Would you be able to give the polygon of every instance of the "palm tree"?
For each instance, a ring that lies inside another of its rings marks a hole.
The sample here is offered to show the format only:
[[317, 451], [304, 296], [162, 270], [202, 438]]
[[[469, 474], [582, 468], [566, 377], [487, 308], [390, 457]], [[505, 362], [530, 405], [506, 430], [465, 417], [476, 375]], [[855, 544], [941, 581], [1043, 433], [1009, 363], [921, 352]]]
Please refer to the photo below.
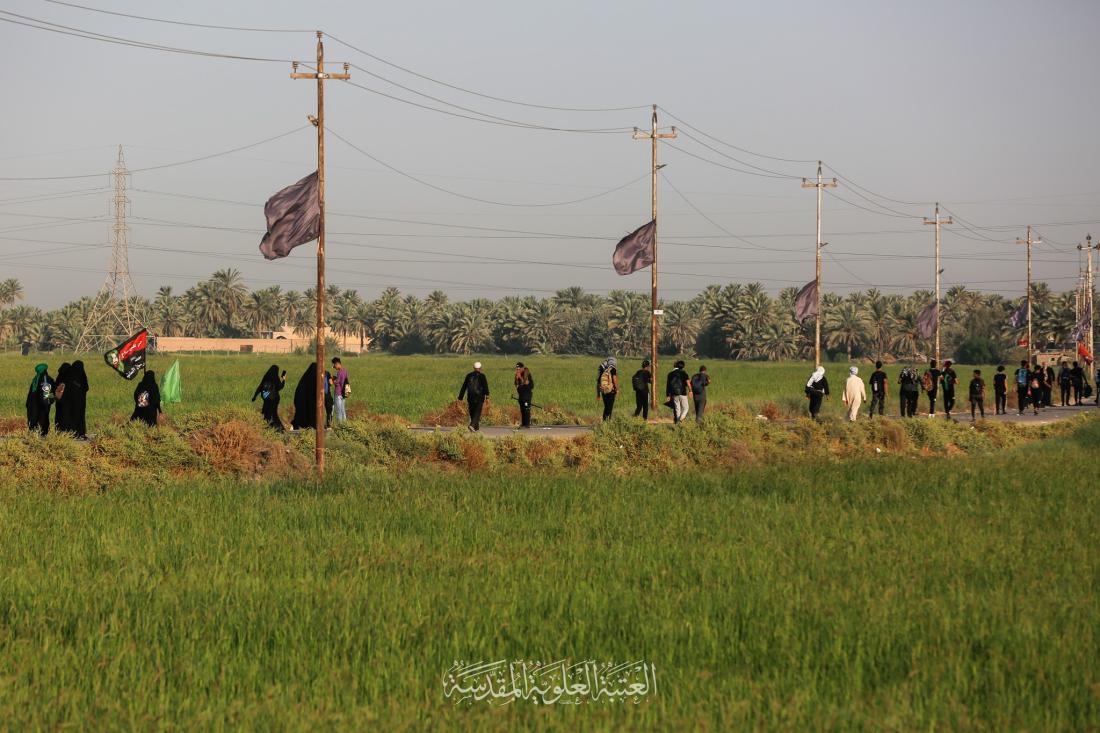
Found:
[[11, 278], [0, 282], [0, 308], [6, 308], [11, 306], [18, 300], [22, 300], [24, 296], [24, 290], [18, 279]]
[[558, 352], [568, 339], [570, 331], [567, 315], [556, 299], [532, 300], [521, 308], [519, 327], [524, 342], [531, 351], [540, 354], [550, 354]]
[[610, 313], [606, 324], [611, 333], [613, 346], [617, 352], [632, 355], [637, 355], [645, 352], [650, 321], [649, 299], [640, 294], [624, 291], [614, 291], [609, 295]]
[[702, 320], [698, 317], [696, 309], [700, 307], [693, 302], [676, 302], [668, 304], [664, 309], [665, 313], [661, 322], [661, 332], [666, 342], [673, 346], [678, 354], [684, 354], [694, 347], [702, 326]]
[[231, 268], [217, 271], [210, 277], [211, 291], [216, 299], [217, 306], [214, 310], [221, 313], [217, 323], [221, 325], [225, 331], [231, 330], [234, 322], [244, 304], [248, 294], [248, 289], [243, 282], [238, 270]]
[[854, 350], [861, 349], [865, 343], [871, 325], [866, 312], [859, 309], [855, 303], [846, 300], [835, 307], [826, 315], [823, 321], [823, 326], [826, 336], [825, 341], [828, 348], [845, 348], [849, 362]]

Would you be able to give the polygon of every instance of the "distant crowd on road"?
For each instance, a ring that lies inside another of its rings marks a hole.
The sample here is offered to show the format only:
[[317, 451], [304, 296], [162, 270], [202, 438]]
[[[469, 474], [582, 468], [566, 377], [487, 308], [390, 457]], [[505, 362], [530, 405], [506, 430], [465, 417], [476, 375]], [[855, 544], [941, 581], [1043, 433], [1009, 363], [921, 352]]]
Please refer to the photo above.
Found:
[[[1029, 364], [1023, 359], [1012, 375], [1017, 400], [1018, 414], [1023, 415], [1028, 408], [1036, 415], [1042, 410], [1052, 406], [1055, 387], [1059, 389], [1061, 406], [1079, 406], [1094, 393], [1084, 368], [1077, 362], [1063, 361], [1057, 373], [1052, 365]], [[938, 399], [946, 419], [952, 420], [960, 378], [951, 360], [944, 361], [942, 368], [933, 359], [922, 375], [912, 366], [904, 366], [898, 375], [899, 413], [902, 417], [915, 417], [918, 411], [921, 393], [927, 397], [928, 417], [936, 416]], [[868, 400], [867, 389], [857, 366], [851, 366], [844, 387], [842, 399], [847, 409], [847, 420], [854, 421], [858, 418], [862, 404]], [[870, 393], [869, 417], [883, 416], [891, 382], [883, 368], [882, 362], [878, 361], [869, 379]], [[817, 420], [824, 400], [831, 395], [824, 367], [818, 366], [807, 381], [805, 391], [810, 416]], [[980, 369], [974, 369], [966, 387], [971, 419], [984, 418], [987, 384]], [[992, 381], [995, 415], [1007, 415], [1009, 376], [1004, 365], [998, 365]], [[1095, 377], [1100, 384], [1100, 368]]]

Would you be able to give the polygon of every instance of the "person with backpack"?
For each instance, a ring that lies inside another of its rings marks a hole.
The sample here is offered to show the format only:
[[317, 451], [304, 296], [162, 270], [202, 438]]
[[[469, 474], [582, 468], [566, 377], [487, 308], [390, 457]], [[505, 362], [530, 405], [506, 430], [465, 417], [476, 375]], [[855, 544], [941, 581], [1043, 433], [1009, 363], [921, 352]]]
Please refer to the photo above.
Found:
[[851, 422], [855, 422], [858, 416], [859, 409], [862, 403], [866, 398], [866, 392], [864, 382], [858, 375], [858, 367], [850, 366], [850, 376], [846, 379], [845, 387], [842, 399], [844, 404], [848, 406], [847, 419]]
[[154, 371], [149, 370], [144, 373], [142, 380], [135, 389], [133, 396], [135, 407], [131, 417], [131, 421], [140, 421], [151, 427], [157, 427], [158, 415], [162, 412], [160, 394], [156, 381]]
[[710, 384], [710, 379], [705, 366], [700, 365], [699, 370], [690, 380], [691, 392], [693, 396], [694, 405], [696, 420], [697, 424], [701, 424], [706, 407], [707, 401], [707, 388]]
[[643, 420], [647, 420], [648, 416], [650, 400], [650, 395], [653, 380], [650, 361], [647, 359], [642, 362], [640, 369], [633, 374], [631, 383], [635, 394], [636, 402], [636, 409], [633, 417], [641, 416]]
[[280, 399], [280, 393], [285, 384], [286, 376], [286, 371], [279, 372], [278, 365], [271, 365], [269, 369], [264, 375], [256, 389], [252, 398], [253, 403], [259, 396], [262, 400], [262, 417], [269, 426], [278, 432], [284, 432], [285, 429], [278, 414]]
[[994, 377], [995, 409], [995, 414], [1000, 415], [1006, 414], [1007, 398], [1007, 377], [1004, 364], [997, 367], [997, 372]]
[[487, 379], [482, 372], [482, 365], [480, 361], [474, 363], [473, 368], [465, 377], [458, 396], [460, 401], [465, 397], [467, 401], [469, 417], [468, 429], [472, 432], [478, 432], [480, 428], [480, 421], [483, 408], [485, 403], [489, 398], [490, 393]]
[[517, 391], [517, 399], [519, 403], [521, 415], [521, 429], [529, 429], [531, 425], [531, 412], [534, 384], [533, 377], [529, 369], [521, 362], [517, 362], [515, 366], [514, 385]]
[[1028, 396], [1030, 392], [1029, 381], [1030, 383], [1030, 371], [1026, 360], [1021, 360], [1019, 368], [1015, 372], [1015, 376], [1018, 405], [1018, 415], [1023, 415], [1028, 403]]
[[691, 392], [690, 378], [684, 368], [685, 364], [681, 359], [674, 363], [674, 368], [668, 375], [666, 381], [666, 395], [669, 399], [673, 411], [674, 423], [678, 424], [687, 416], [689, 409], [689, 396]]
[[934, 417], [935, 411], [935, 406], [940, 378], [942, 373], [939, 369], [936, 361], [932, 360], [929, 364], [929, 368], [923, 374], [921, 380], [921, 388], [927, 395], [929, 403], [929, 407], [928, 418]]
[[333, 397], [334, 395], [334, 411], [336, 422], [341, 423], [347, 421], [346, 408], [346, 399], [350, 394], [351, 387], [349, 382], [347, 369], [342, 364], [340, 357], [333, 357], [331, 361], [332, 367], [335, 371]]
[[612, 417], [613, 409], [619, 386], [617, 368], [617, 361], [615, 357], [610, 356], [599, 365], [596, 388], [596, 398], [597, 402], [603, 401], [603, 411], [602, 418], [605, 422]]
[[870, 409], [869, 416], [873, 418], [877, 404], [879, 416], [884, 415], [884, 406], [887, 393], [888, 379], [886, 374], [882, 369], [882, 361], [875, 361], [876, 370], [871, 375], [869, 380], [871, 391]]
[[958, 381], [957, 375], [955, 371], [952, 367], [953, 362], [950, 360], [946, 360], [940, 376], [940, 381], [942, 388], [945, 416], [947, 420], [951, 420], [951, 412], [955, 403], [955, 392]]
[[985, 383], [981, 376], [981, 372], [978, 368], [973, 371], [973, 377], [969, 384], [968, 392], [970, 403], [972, 422], [976, 419], [976, 410], [980, 412], [981, 416], [985, 419], [984, 408]]
[[916, 413], [920, 387], [920, 380], [915, 369], [911, 367], [906, 367], [901, 372], [899, 376], [900, 409], [902, 417], [914, 417]]
[[809, 412], [812, 419], [817, 420], [820, 411], [823, 399], [829, 395], [829, 388], [824, 366], [817, 366], [807, 382], [805, 389], [805, 393], [809, 401]]
[[48, 373], [48, 365], [44, 363], [35, 365], [35, 373], [30, 384], [26, 400], [26, 409], [28, 430], [38, 432], [43, 436], [48, 435], [50, 422], [50, 411], [55, 398], [53, 392], [55, 383]]
[[1039, 407], [1044, 406], [1043, 399], [1043, 395], [1045, 387], [1045, 372], [1037, 362], [1030, 373], [1028, 385], [1028, 396], [1035, 415], [1039, 415]]

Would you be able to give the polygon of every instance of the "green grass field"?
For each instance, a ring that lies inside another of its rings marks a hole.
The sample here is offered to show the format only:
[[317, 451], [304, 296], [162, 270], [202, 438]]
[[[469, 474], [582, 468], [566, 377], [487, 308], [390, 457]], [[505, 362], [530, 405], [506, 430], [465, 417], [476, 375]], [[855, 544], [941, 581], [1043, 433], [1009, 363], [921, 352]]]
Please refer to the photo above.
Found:
[[[0, 729], [176, 730], [1094, 730], [1100, 726], [1100, 502], [1091, 477], [1100, 440], [1100, 421], [1090, 417], [1044, 428], [937, 421], [759, 423], [748, 410], [718, 410], [706, 427], [649, 426], [617, 420], [551, 454], [521, 439], [493, 443], [463, 435], [410, 437], [402, 428], [361, 418], [331, 434], [331, 471], [322, 484], [308, 478], [309, 435], [280, 439], [263, 432], [249, 398], [269, 358], [183, 356], [185, 404], [169, 407], [175, 427], [116, 426], [111, 413], [128, 413], [130, 386], [88, 358], [94, 440], [77, 444], [63, 436], [0, 438]], [[660, 691], [635, 703], [592, 702], [576, 705], [457, 703], [444, 697], [443, 677], [454, 661], [563, 659], [644, 660], [656, 666]], [[379, 356], [349, 361], [356, 395], [374, 410], [416, 419], [452, 399], [469, 358]], [[781, 388], [799, 408], [806, 366], [713, 363], [715, 401], [765, 403]], [[540, 398], [594, 417], [594, 359], [530, 359]], [[0, 390], [20, 397], [3, 415], [18, 415], [35, 357], [0, 356]], [[236, 473], [220, 459], [245, 454], [248, 443], [289, 455], [267, 472]], [[483, 358], [494, 385], [508, 383], [514, 358]], [[284, 363], [296, 382], [305, 358]], [[392, 372], [417, 375], [413, 385], [390, 377]]]

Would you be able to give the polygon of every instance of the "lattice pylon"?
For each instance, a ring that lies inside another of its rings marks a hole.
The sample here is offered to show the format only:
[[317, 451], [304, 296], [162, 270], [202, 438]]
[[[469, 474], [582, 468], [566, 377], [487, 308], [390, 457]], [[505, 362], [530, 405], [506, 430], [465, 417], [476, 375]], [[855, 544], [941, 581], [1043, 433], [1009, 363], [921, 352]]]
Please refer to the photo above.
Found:
[[128, 257], [129, 228], [126, 222], [129, 200], [126, 194], [129, 173], [125, 165], [123, 147], [119, 145], [116, 166], [110, 174], [115, 186], [115, 192], [110, 202], [113, 208], [114, 218], [110, 233], [112, 248], [110, 266], [104, 282], [93, 303], [77, 346], [77, 352], [104, 350], [141, 329], [141, 318], [135, 306], [135, 289], [130, 275]]

